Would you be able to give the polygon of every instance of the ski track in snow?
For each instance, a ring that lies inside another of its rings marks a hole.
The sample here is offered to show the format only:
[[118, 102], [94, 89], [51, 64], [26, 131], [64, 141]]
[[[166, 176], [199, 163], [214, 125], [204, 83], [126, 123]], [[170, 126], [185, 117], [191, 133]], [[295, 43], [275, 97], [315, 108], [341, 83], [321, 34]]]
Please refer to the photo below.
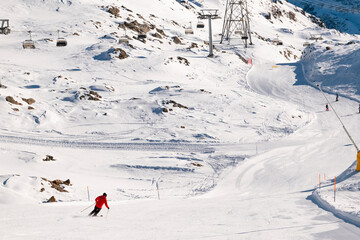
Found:
[[118, 143], [82, 141], [58, 140], [46, 139], [32, 138], [13, 136], [0, 135], [0, 142], [33, 145], [52, 147], [78, 148], [91, 149], [116, 150], [122, 150], [126, 151], [130, 150], [137, 151], [161, 151], [168, 150], [166, 151], [190, 152], [200, 152], [209, 153], [215, 150], [208, 144], [198, 143], [200, 144], [174, 143]]

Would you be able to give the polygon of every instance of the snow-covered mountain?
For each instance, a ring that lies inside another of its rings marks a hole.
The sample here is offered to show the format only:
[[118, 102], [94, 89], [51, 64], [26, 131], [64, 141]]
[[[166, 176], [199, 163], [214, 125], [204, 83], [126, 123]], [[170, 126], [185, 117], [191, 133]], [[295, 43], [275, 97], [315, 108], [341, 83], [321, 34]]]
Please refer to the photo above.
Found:
[[289, 0], [289, 2], [294, 4], [302, 8], [306, 11], [322, 19], [328, 28], [333, 28], [338, 30], [344, 32], [351, 34], [360, 34], [360, 0], [329, 0], [325, 1], [317, 0]]
[[[0, 36], [0, 107], [1, 111], [0, 144], [1, 164], [0, 209], [7, 213], [1, 219], [0, 236], [4, 239], [92, 239], [103, 237], [110, 239], [212, 239], [237, 239], [243, 235], [247, 239], [357, 239], [360, 229], [336, 218], [307, 199], [323, 203], [347, 221], [359, 225], [354, 186], [360, 182], [354, 170], [355, 150], [332, 111], [325, 112], [326, 101], [316, 85], [320, 86], [330, 100], [337, 92], [340, 96], [340, 102], [331, 102], [357, 143], [359, 138], [358, 117], [359, 85], [357, 79], [359, 72], [359, 37], [324, 27], [322, 20], [285, 1], [248, 0], [253, 45], [245, 48], [240, 36], [233, 35], [230, 42], [220, 43], [226, 0], [179, 1], [175, 0], [77, 0], [13, 0], [0, 2], [0, 17], [10, 20], [11, 34]], [[215, 58], [208, 58], [208, 26], [197, 28], [199, 11], [208, 8], [218, 9], [220, 18], [212, 21]], [[102, 210], [103, 220], [85, 218], [94, 197], [107, 192], [111, 211]], [[330, 201], [332, 179], [343, 172], [342, 193], [334, 205]], [[319, 172], [323, 183], [323, 191], [311, 193], [318, 182]], [[25, 41], [35, 44], [35, 49], [22, 49]], [[67, 41], [67, 47], [56, 47], [58, 40]], [[57, 203], [46, 203], [53, 196]], [[184, 34], [191, 28], [195, 34]], [[350, 217], [342, 216], [345, 211]]]

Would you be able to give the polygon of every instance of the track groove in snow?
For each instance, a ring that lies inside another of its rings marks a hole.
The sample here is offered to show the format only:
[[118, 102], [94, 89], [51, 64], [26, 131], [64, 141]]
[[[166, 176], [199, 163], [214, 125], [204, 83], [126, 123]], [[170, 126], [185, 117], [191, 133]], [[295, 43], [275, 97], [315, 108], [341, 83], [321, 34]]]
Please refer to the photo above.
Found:
[[167, 150], [167, 151], [190, 152], [213, 152], [214, 148], [207, 144], [175, 143], [164, 142], [158, 143], [128, 143], [105, 142], [83, 141], [58, 140], [48, 139], [41, 139], [25, 137], [9, 136], [4, 135], [0, 135], [0, 142], [4, 142], [11, 143], [33, 145], [52, 147], [78, 148], [89, 149], [127, 150], [150, 151], [162, 151]]

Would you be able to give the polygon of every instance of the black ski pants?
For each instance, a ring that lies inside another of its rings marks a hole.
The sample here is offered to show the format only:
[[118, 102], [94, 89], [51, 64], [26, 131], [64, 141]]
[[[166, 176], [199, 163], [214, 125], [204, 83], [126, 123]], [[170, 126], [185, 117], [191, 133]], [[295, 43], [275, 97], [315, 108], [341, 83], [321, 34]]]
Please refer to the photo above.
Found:
[[102, 209], [95, 206], [94, 210], [88, 215], [91, 216], [97, 216], [97, 215], [100, 211]]

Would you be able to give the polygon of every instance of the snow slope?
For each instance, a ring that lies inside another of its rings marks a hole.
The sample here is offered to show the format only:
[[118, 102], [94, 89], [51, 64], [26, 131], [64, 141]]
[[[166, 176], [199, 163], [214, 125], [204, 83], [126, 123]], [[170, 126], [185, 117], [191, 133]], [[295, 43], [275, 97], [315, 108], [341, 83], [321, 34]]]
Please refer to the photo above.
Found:
[[[184, 35], [185, 28], [196, 23], [198, 6], [219, 8], [224, 14], [225, 0], [190, 1], [189, 5], [173, 1], [106, 1], [92, 0], [70, 1], [39, 1], [17, 0], [0, 3], [1, 16], [10, 18], [12, 34], [0, 37], [1, 69], [0, 107], [2, 111], [0, 133], [1, 170], [0, 203], [1, 215], [0, 236], [4, 239], [95, 239], [100, 237], [110, 239], [281, 239], [358, 239], [359, 228], [335, 217], [312, 203], [311, 196], [320, 173], [330, 177], [336, 176], [353, 164], [355, 153], [334, 115], [324, 111], [325, 100], [310, 77], [314, 75], [328, 93], [340, 92], [339, 113], [354, 136], [359, 136], [356, 113], [357, 85], [352, 76], [357, 74], [356, 57], [359, 38], [320, 28], [288, 2], [249, 1], [254, 45], [246, 49], [235, 36], [229, 44], [219, 45], [222, 20], [213, 20], [216, 58], [207, 58], [207, 29], [194, 29], [195, 35]], [[94, 197], [108, 192], [110, 211], [102, 210], [103, 218], [86, 218]], [[135, 20], [148, 32], [146, 41], [139, 40], [137, 31], [121, 27]], [[337, 80], [343, 59], [347, 59], [348, 72], [344, 88]], [[304, 51], [303, 45], [311, 34], [323, 34], [324, 42], [314, 43]], [[21, 44], [27, 37], [30, 29], [37, 48], [33, 50], [23, 50]], [[54, 47], [58, 28], [69, 44], [64, 48]], [[51, 182], [57, 179], [64, 181], [70, 178], [70, 184], [61, 183], [57, 188], [68, 192], [57, 191]], [[357, 202], [344, 199], [336, 207], [353, 206]], [[244, 64], [237, 55], [253, 59], [254, 66]], [[112, 6], [121, 9], [118, 17], [108, 12]], [[282, 12], [270, 20], [265, 18], [267, 12]], [[130, 44], [119, 44], [118, 39], [128, 35]], [[319, 71], [317, 66], [332, 66], [332, 71]], [[274, 38], [282, 39], [284, 46], [273, 45]], [[119, 60], [119, 48], [130, 56]], [[331, 43], [332, 51], [324, 51], [322, 45]], [[53, 155], [56, 161], [43, 161], [47, 155]], [[352, 45], [336, 45], [340, 40], [344, 43], [355, 41]], [[52, 195], [57, 203], [45, 203]], [[20, 104], [10, 103], [8, 95]], [[179, 38], [182, 44], [175, 44], [175, 37]], [[29, 98], [35, 99], [35, 103], [27, 104]], [[99, 98], [96, 102], [88, 98]]]
[[306, 11], [322, 19], [328, 28], [333, 28], [338, 30], [344, 32], [351, 34], [359, 34], [360, 30], [360, 1], [356, 0], [332, 0], [324, 1], [316, 0], [312, 1], [306, 0], [289, 0], [289, 2], [298, 6], [302, 8]]

